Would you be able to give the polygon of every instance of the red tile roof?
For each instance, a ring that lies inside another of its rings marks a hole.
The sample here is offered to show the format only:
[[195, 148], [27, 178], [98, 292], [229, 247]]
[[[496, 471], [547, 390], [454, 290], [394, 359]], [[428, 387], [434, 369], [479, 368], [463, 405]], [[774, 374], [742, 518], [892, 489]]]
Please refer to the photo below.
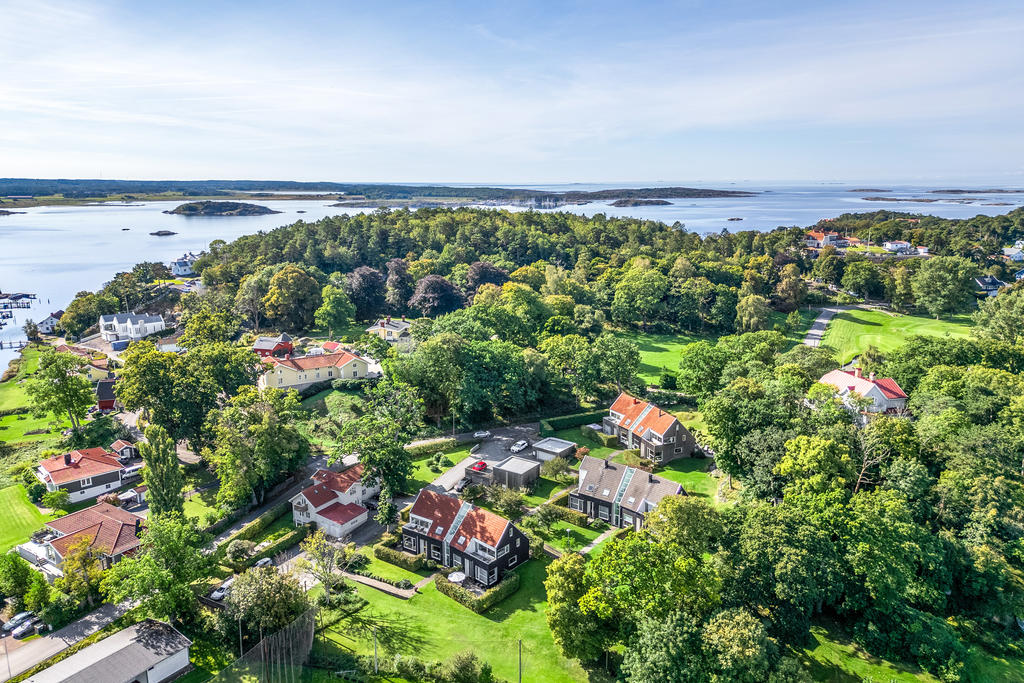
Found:
[[267, 360], [272, 362], [275, 365], [282, 365], [297, 370], [307, 370], [330, 367], [341, 367], [358, 358], [358, 357], [348, 352], [344, 352], [339, 354], [327, 354], [316, 356], [306, 356], [298, 358], [287, 358], [283, 359], [277, 358], [272, 359], [268, 357]]
[[340, 524], [344, 524], [369, 511], [365, 507], [352, 503], [343, 504], [339, 502], [336, 502], [319, 511], [316, 514], [329, 520]]
[[858, 376], [856, 371], [833, 370], [822, 377], [819, 382], [832, 385], [841, 389], [845, 387], [863, 396], [870, 390], [872, 386], [877, 386], [887, 399], [907, 399], [906, 395], [893, 378], [877, 378], [873, 379], [862, 375]]
[[[465, 550], [471, 539], [476, 539], [492, 547], [497, 547], [510, 522], [506, 519], [485, 509], [470, 505], [469, 509], [452, 538], [451, 545], [460, 550]], [[426, 489], [421, 489], [409, 514], [432, 520], [426, 535], [436, 540], [443, 541], [450, 530], [463, 504], [461, 500]]]
[[426, 489], [421, 489], [409, 514], [431, 520], [431, 525], [424, 534], [435, 540], [443, 541], [455, 519], [462, 505], [461, 500]]
[[347, 493], [355, 483], [360, 482], [365, 468], [361, 462], [339, 473], [324, 469], [320, 469], [311, 477], [316, 483], [300, 492], [315, 509], [329, 502], [336, 500], [338, 493]]
[[876, 378], [875, 383], [887, 398], [893, 399], [902, 398], [907, 398], [907, 396], [893, 378]]
[[63, 558], [69, 549], [83, 538], [88, 538], [91, 547], [108, 555], [119, 555], [139, 547], [140, 540], [136, 534], [136, 520], [142, 520], [142, 527], [146, 528], [144, 518], [107, 503], [99, 503], [95, 505], [48, 522], [47, 526], [65, 535], [49, 542]]
[[115, 454], [109, 453], [101, 448], [90, 448], [70, 452], [71, 465], [65, 464], [65, 455], [58, 455], [42, 460], [39, 465], [47, 472], [48, 478], [53, 484], [57, 485], [119, 470], [123, 467], [117, 460]]
[[330, 352], [338, 351], [337, 350], [343, 346], [340, 342], [326, 341], [321, 345], [324, 350]]
[[111, 444], [109, 448], [110, 450], [115, 452], [119, 451], [124, 448], [129, 447], [134, 447], [134, 444], [131, 443], [124, 440], [119, 439]]
[[620, 426], [641, 437], [650, 429], [659, 435], [663, 435], [678, 420], [675, 416], [663, 410], [656, 405], [639, 399], [623, 391], [617, 398], [610, 408], [611, 411], [623, 415], [619, 422]]

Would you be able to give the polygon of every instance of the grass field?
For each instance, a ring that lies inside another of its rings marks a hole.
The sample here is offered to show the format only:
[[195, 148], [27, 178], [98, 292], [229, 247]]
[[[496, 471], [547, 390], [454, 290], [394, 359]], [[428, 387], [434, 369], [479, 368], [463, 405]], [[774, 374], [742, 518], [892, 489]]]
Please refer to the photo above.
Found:
[[681, 484], [686, 492], [691, 495], [696, 495], [712, 502], [714, 501], [718, 485], [718, 480], [710, 476], [706, 470], [713, 461], [705, 458], [680, 458], [670, 462], [655, 472], [659, 476]]
[[570, 546], [574, 550], [578, 550], [598, 537], [602, 532], [572, 524], [564, 521], [559, 521], [552, 526], [551, 530], [542, 530], [541, 535], [548, 544], [563, 552], [568, 551]]
[[3, 522], [0, 526], [0, 553], [5, 553], [11, 548], [18, 544], [28, 540], [31, 534], [42, 527], [47, 518], [29, 501], [25, 488], [21, 485], [15, 485], [0, 490], [0, 518]]
[[540, 477], [535, 483], [533, 492], [525, 496], [524, 500], [527, 506], [531, 507], [535, 507], [540, 505], [547, 501], [555, 492], [567, 487], [553, 480], [542, 477]]
[[[0, 383], [0, 411], [18, 407], [28, 407], [30, 403], [21, 381], [36, 371], [38, 367], [40, 348], [35, 346], [29, 346], [22, 351], [22, 361], [18, 373], [12, 378], [7, 381]], [[7, 368], [0, 368], [1, 372]]]
[[597, 440], [589, 436], [584, 436], [580, 427], [572, 427], [556, 431], [552, 436], [573, 442], [580, 446], [587, 447], [590, 451], [590, 455], [594, 457], [605, 458], [613, 452], [619, 449], [604, 446]]
[[470, 446], [466, 446], [444, 452], [453, 465], [444, 467], [435, 473], [428, 467], [429, 457], [420, 458], [412, 462], [413, 470], [406, 487], [409, 493], [415, 493], [426, 486], [443, 473], [462, 460], [470, 455]]
[[386, 579], [397, 581], [404, 579], [408, 580], [414, 584], [426, 576], [430, 576], [431, 572], [426, 570], [421, 570], [417, 572], [410, 571], [398, 566], [376, 558], [373, 553], [372, 547], [365, 546], [359, 549], [358, 553], [368, 558], [369, 562], [364, 568], [364, 570]]
[[[369, 603], [362, 613], [376, 616], [378, 644], [388, 638], [403, 653], [444, 661], [460, 651], [471, 649], [492, 665], [496, 676], [513, 681], [517, 680], [518, 642], [522, 639], [523, 680], [540, 683], [567, 683], [587, 680], [585, 673], [576, 662], [561, 658], [547, 626], [545, 615], [547, 604], [543, 583], [549, 559], [533, 559], [520, 568], [521, 586], [516, 593], [480, 616], [438, 592], [432, 582], [409, 600], [402, 600], [365, 586], [357, 586], [355, 591]], [[333, 646], [346, 651], [372, 655], [373, 643], [369, 633], [357, 638], [343, 623], [339, 628], [330, 630], [328, 636]]]
[[[40, 417], [35, 417], [30, 414], [22, 414], [20, 415], [8, 415], [0, 418], [0, 440], [12, 443], [25, 442], [53, 441], [59, 439], [62, 430], [70, 428], [70, 422], [66, 419], [55, 423], [50, 414]], [[46, 430], [41, 434], [28, 434], [28, 432], [37, 432], [41, 430]]]
[[967, 337], [970, 333], [971, 322], [968, 315], [955, 316], [948, 320], [937, 320], [927, 317], [903, 315], [891, 315], [884, 312], [855, 309], [841, 312], [830, 321], [822, 343], [834, 349], [839, 360], [846, 363], [872, 345], [884, 352], [892, 351], [901, 345], [906, 338], [913, 335], [944, 337]]

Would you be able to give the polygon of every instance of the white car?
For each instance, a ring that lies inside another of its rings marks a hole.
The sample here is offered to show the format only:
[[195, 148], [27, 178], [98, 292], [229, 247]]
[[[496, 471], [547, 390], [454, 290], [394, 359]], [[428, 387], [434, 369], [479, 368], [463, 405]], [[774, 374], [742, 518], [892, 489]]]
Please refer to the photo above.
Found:
[[272, 564], [272, 558], [262, 558], [255, 563], [254, 566], [256, 568], [264, 567], [268, 566]]
[[526, 440], [519, 440], [512, 445], [510, 449], [511, 453], [518, 453], [526, 449], [529, 445]]
[[33, 613], [29, 611], [25, 611], [17, 614], [10, 619], [7, 623], [3, 625], [2, 631], [11, 631], [17, 628], [21, 624], [32, 617]]
[[27, 636], [34, 632], [39, 621], [39, 618], [33, 618], [25, 621], [12, 632], [12, 636], [17, 639]]
[[473, 437], [476, 439], [487, 439], [491, 438], [492, 434], [489, 430], [482, 430], [474, 433]]
[[232, 584], [234, 583], [234, 577], [232, 577], [219, 587], [212, 592], [211, 599], [217, 601], [223, 600], [229, 592]]

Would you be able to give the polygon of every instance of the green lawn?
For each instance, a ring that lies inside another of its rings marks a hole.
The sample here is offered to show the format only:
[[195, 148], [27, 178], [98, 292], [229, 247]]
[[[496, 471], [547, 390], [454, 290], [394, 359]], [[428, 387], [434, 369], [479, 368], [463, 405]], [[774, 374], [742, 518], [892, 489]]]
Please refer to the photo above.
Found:
[[4, 520], [0, 527], [0, 553], [5, 553], [12, 547], [28, 540], [32, 533], [41, 528], [47, 519], [29, 500], [24, 486], [18, 484], [0, 490], [0, 519]]
[[[22, 350], [22, 361], [18, 373], [10, 380], [0, 383], [0, 410], [5, 410], [17, 407], [28, 407], [30, 403], [21, 381], [36, 371], [38, 367], [40, 352], [40, 347], [31, 346]], [[7, 368], [0, 368], [1, 373]]]
[[832, 683], [843, 683], [866, 680], [899, 683], [937, 683], [937, 679], [915, 667], [908, 667], [869, 655], [836, 630], [827, 630], [820, 626], [813, 626], [811, 630], [812, 642], [810, 646], [795, 653], [814, 680]]
[[396, 581], [406, 579], [414, 584], [420, 581], [421, 579], [431, 575], [431, 571], [421, 570], [417, 572], [410, 571], [386, 561], [381, 560], [375, 557], [371, 546], [365, 546], [359, 549], [358, 553], [365, 556], [369, 559], [369, 563], [362, 569], [380, 577]]
[[680, 458], [670, 462], [655, 472], [658, 476], [680, 483], [688, 494], [695, 495], [714, 501], [718, 485], [718, 480], [710, 476], [706, 470], [713, 461], [705, 458]]
[[412, 462], [413, 470], [407, 483], [408, 493], [415, 493], [426, 486], [443, 473], [462, 460], [470, 455], [471, 444], [449, 450], [445, 452], [446, 457], [451, 461], [452, 465], [443, 467], [438, 471], [431, 470], [428, 465], [430, 458], [426, 457], [417, 459]]
[[[400, 644], [394, 648], [404, 653], [442, 661], [468, 648], [492, 664], [496, 676], [512, 681], [518, 678], [518, 641], [522, 639], [523, 680], [538, 683], [568, 683], [587, 680], [585, 673], [576, 662], [561, 657], [548, 629], [545, 616], [547, 605], [543, 583], [549, 558], [538, 558], [520, 567], [521, 587], [516, 593], [480, 616], [441, 594], [431, 582], [410, 600], [402, 600], [365, 586], [356, 586], [356, 592], [369, 603], [362, 613], [376, 615], [378, 644], [386, 639]], [[373, 654], [373, 640], [368, 632], [357, 638], [343, 622], [328, 633], [332, 645], [340, 649], [365, 654]]]
[[706, 424], [700, 411], [679, 411], [673, 413], [682, 424], [690, 431], [698, 430], [706, 432]]
[[532, 493], [524, 497], [525, 502], [528, 507], [535, 507], [540, 505], [547, 501], [553, 494], [562, 489], [568, 487], [553, 480], [542, 477], [535, 482], [534, 489]]
[[590, 455], [594, 457], [605, 458], [619, 448], [614, 448], [603, 446], [601, 442], [590, 436], [584, 436], [580, 427], [572, 427], [556, 431], [552, 436], [576, 443], [579, 446], [587, 447], [590, 451]]
[[[0, 416], [0, 440], [12, 443], [23, 442], [54, 441], [60, 438], [61, 431], [70, 428], [70, 422], [65, 419], [55, 423], [52, 416], [48, 414], [41, 417], [35, 417], [30, 414]], [[37, 432], [45, 429], [43, 434], [28, 434], [28, 432]]]
[[932, 318], [897, 314], [893, 315], [880, 311], [855, 309], [841, 312], [830, 321], [822, 343], [834, 349], [840, 362], [847, 363], [871, 344], [884, 352], [891, 351], [900, 346], [907, 337], [914, 335], [945, 337], [966, 337], [970, 335], [971, 321], [968, 315], [959, 315], [947, 320], [936, 320]]
[[541, 534], [545, 541], [550, 545], [563, 552], [568, 551], [570, 546], [569, 539], [571, 533], [571, 546], [572, 550], [578, 550], [598, 537], [603, 532], [578, 526], [564, 521], [559, 521], [553, 525], [550, 531], [545, 530]]
[[680, 353], [683, 347], [692, 342], [714, 338], [693, 334], [678, 333], [672, 334], [653, 334], [645, 333], [635, 330], [620, 330], [611, 331], [615, 336], [626, 338], [634, 342], [640, 350], [641, 360], [639, 375], [646, 382], [650, 384], [658, 384], [662, 368], [677, 370], [679, 363]]
[[194, 518], [204, 525], [206, 524], [206, 517], [209, 512], [216, 512], [216, 497], [217, 493], [216, 489], [206, 489], [184, 501], [184, 512], [186, 517]]

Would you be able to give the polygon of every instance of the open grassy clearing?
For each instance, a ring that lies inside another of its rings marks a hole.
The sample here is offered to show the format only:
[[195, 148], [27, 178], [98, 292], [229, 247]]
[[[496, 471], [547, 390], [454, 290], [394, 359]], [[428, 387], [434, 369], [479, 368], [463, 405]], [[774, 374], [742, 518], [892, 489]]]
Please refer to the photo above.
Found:
[[535, 482], [533, 492], [524, 497], [525, 504], [530, 507], [535, 507], [540, 505], [547, 501], [555, 493], [568, 486], [547, 478], [541, 477]]
[[845, 364], [870, 346], [874, 346], [884, 352], [892, 351], [901, 345], [907, 337], [917, 335], [943, 337], [966, 337], [970, 335], [971, 321], [968, 315], [958, 315], [946, 320], [937, 320], [927, 317], [893, 314], [871, 310], [855, 309], [841, 312], [831, 320], [821, 343], [835, 350], [838, 359]]
[[[561, 657], [548, 629], [545, 616], [547, 605], [543, 583], [549, 558], [532, 559], [520, 568], [521, 586], [516, 593], [481, 615], [476, 614], [442, 594], [430, 583], [409, 600], [402, 600], [365, 586], [357, 585], [356, 592], [369, 603], [363, 613], [376, 615], [378, 643], [386, 633], [402, 644], [396, 648], [403, 653], [443, 661], [460, 651], [471, 649], [493, 666], [496, 675], [507, 680], [517, 680], [518, 642], [522, 638], [523, 680], [542, 683], [565, 683], [588, 680], [578, 663]], [[343, 624], [328, 631], [329, 645], [342, 651], [373, 654], [373, 642], [369, 633], [357, 637]]]
[[[18, 407], [28, 407], [30, 402], [24, 388], [23, 380], [35, 372], [38, 368], [39, 358], [41, 351], [39, 346], [29, 346], [22, 350], [21, 361], [18, 373], [7, 381], [0, 383], [0, 411]], [[0, 368], [1, 372], [7, 368]]]
[[29, 501], [25, 488], [21, 485], [14, 485], [0, 490], [0, 518], [3, 522], [0, 526], [0, 553], [5, 553], [11, 548], [28, 540], [32, 533], [41, 528], [46, 520], [51, 518], [42, 514], [37, 507]]
[[541, 536], [549, 545], [563, 552], [580, 549], [597, 538], [603, 532], [572, 524], [564, 521], [559, 521], [554, 524], [550, 530], [541, 530]]
[[193, 518], [205, 525], [207, 515], [211, 513], [217, 514], [216, 505], [216, 497], [217, 493], [216, 489], [206, 489], [190, 497], [184, 501], [184, 513], [186, 517]]
[[712, 464], [714, 460], [703, 458], [679, 458], [668, 463], [663, 467], [655, 472], [658, 476], [681, 484], [686, 492], [691, 495], [696, 495], [714, 502], [719, 481], [707, 473], [707, 468]]
[[[53, 417], [48, 414], [41, 417], [35, 417], [30, 414], [18, 414], [0, 417], [0, 439], [9, 443], [24, 442], [36, 442], [57, 441], [61, 436], [61, 432], [71, 426], [69, 420], [54, 421]], [[29, 433], [42, 431], [44, 433]]]

